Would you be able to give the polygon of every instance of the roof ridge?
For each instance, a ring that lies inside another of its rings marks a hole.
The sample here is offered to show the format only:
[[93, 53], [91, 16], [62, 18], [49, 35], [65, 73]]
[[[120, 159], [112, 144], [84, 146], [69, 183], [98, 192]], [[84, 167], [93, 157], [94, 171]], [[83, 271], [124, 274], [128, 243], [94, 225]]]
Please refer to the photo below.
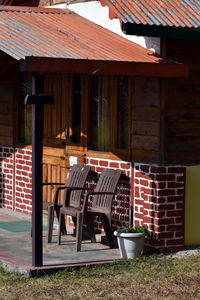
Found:
[[0, 5], [0, 11], [11, 12], [30, 12], [45, 13], [62, 14], [72, 14], [73, 12], [67, 9], [55, 8], [36, 7], [30, 7], [16, 6]]

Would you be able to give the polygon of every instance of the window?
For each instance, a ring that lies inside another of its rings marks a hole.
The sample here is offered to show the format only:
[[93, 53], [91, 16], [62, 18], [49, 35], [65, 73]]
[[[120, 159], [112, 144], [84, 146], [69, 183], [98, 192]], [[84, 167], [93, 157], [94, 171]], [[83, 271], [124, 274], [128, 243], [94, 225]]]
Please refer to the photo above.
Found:
[[80, 137], [81, 131], [81, 96], [82, 98], [81, 89], [81, 77], [79, 76], [75, 76], [73, 79], [73, 87], [72, 106], [72, 134], [71, 139], [72, 143], [79, 144], [80, 144], [81, 140], [81, 135]]
[[32, 106], [30, 105], [26, 105], [24, 104], [25, 96], [32, 93], [32, 78], [31, 73], [24, 73], [22, 76], [22, 78], [20, 86], [20, 99], [21, 103], [20, 128], [19, 138], [20, 142], [24, 143], [25, 144], [31, 144], [32, 142]]
[[91, 121], [90, 126], [91, 124], [90, 132], [91, 130], [90, 143], [90, 149], [95, 150], [107, 152], [110, 150], [110, 78], [107, 76], [100, 76], [96, 77], [91, 77], [91, 98], [90, 117]]
[[128, 147], [128, 77], [118, 77], [117, 80], [117, 149], [127, 149]]
[[125, 156], [126, 149], [128, 151], [129, 135], [129, 115], [128, 111], [129, 107], [128, 77], [120, 76], [121, 77], [105, 76], [96, 76], [90, 78], [90, 91], [89, 114], [89, 149], [98, 151], [115, 153], [119, 152], [123, 152]]

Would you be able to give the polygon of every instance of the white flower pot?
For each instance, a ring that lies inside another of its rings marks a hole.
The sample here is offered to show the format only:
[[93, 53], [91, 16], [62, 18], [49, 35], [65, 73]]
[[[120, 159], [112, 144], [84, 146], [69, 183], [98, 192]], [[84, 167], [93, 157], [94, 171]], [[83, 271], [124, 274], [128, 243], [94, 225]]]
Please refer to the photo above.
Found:
[[130, 258], [132, 259], [140, 256], [143, 248], [144, 244], [145, 233], [123, 233], [116, 231], [115, 230], [114, 234], [117, 238], [118, 244], [120, 251], [121, 257], [124, 258]]

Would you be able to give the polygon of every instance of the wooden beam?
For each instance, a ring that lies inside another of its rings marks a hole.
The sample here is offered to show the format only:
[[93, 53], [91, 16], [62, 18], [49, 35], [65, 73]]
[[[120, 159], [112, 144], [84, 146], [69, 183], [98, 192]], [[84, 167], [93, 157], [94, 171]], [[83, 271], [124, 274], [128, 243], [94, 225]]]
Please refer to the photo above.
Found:
[[189, 66], [185, 64], [180, 64], [164, 62], [156, 63], [131, 62], [111, 61], [88, 60], [74, 59], [52, 58], [38, 57], [26, 57], [24, 63], [21, 63], [21, 71], [37, 72], [41, 74], [50, 72], [51, 73], [81, 74], [98, 75], [110, 75], [133, 76], [175, 78], [184, 78], [188, 76], [189, 72]]

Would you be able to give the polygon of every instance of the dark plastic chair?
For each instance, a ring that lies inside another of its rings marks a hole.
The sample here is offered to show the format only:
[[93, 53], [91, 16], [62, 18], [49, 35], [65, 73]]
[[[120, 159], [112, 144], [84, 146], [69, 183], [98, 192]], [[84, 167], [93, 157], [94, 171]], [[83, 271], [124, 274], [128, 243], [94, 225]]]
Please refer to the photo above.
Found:
[[[60, 209], [62, 205], [58, 203], [59, 192], [62, 190], [66, 190], [64, 192], [63, 199], [67, 199], [69, 192], [70, 191], [74, 190], [70, 195], [70, 201], [74, 202], [75, 200], [77, 206], [80, 205], [81, 201], [81, 197], [82, 191], [84, 188], [85, 183], [90, 170], [90, 166], [78, 165], [73, 165], [69, 174], [66, 184], [60, 183], [45, 183], [42, 185], [63, 185], [56, 188], [54, 195], [53, 203], [43, 202], [43, 210], [47, 210], [48, 212], [48, 218], [47, 231], [48, 229], [47, 235], [48, 243], [51, 243], [52, 239], [53, 226], [54, 220], [54, 211], [55, 211], [59, 222]], [[62, 233], [66, 235], [66, 231], [65, 220], [62, 220], [61, 229]]]
[[[58, 242], [59, 246], [61, 242], [61, 226], [65, 215], [70, 215], [76, 217], [77, 221], [76, 226], [76, 248], [79, 252], [81, 249], [82, 234], [83, 222], [84, 217], [89, 232], [91, 237], [91, 242], [96, 242], [94, 229], [93, 222], [93, 217], [98, 216], [101, 218], [107, 239], [111, 248], [114, 246], [113, 235], [111, 227], [112, 205], [112, 200], [115, 194], [116, 187], [122, 172], [119, 170], [108, 169], [104, 169], [101, 174], [96, 187], [94, 191], [87, 193], [82, 207], [71, 207], [72, 204], [68, 202], [63, 204], [63, 206], [60, 210], [59, 225]], [[91, 209], [87, 209], [88, 201], [90, 196], [94, 196]]]

